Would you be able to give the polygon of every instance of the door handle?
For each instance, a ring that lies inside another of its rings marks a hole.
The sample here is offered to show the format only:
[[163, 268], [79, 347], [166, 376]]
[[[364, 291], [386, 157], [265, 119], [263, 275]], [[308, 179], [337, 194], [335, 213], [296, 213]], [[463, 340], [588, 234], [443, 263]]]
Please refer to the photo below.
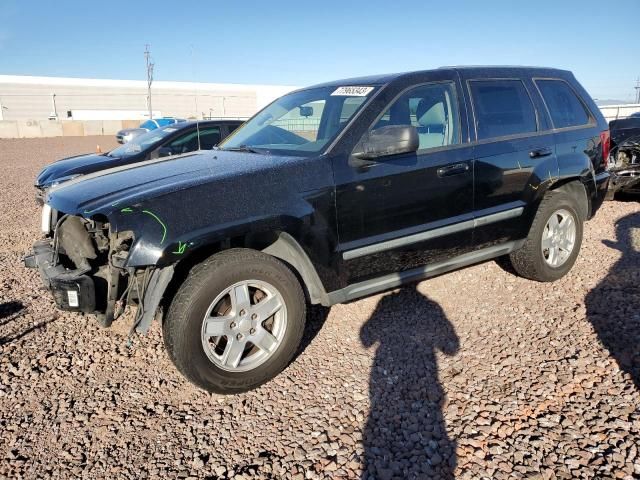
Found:
[[548, 156], [552, 154], [553, 152], [551, 148], [547, 147], [543, 147], [541, 148], [537, 148], [530, 151], [529, 154], [530, 158], [538, 158]]
[[456, 163], [458, 164], [448, 165], [437, 169], [437, 173], [439, 177], [451, 176], [464, 173], [468, 171], [469, 167], [468, 163]]

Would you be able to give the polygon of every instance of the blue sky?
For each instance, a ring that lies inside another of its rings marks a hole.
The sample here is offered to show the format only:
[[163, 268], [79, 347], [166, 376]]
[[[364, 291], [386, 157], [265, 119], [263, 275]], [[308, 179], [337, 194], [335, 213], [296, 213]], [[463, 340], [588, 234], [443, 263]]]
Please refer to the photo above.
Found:
[[143, 79], [145, 74], [143, 52], [145, 43], [150, 43], [156, 66], [156, 80], [281, 84], [304, 86], [326, 80], [369, 74], [422, 69], [455, 64], [521, 64], [559, 67], [571, 69], [595, 98], [633, 100], [635, 79], [640, 75], [639, 41], [626, 19], [640, 17], [640, 0], [538, 0], [533, 2], [478, 0], [361, 1], [335, 0], [313, 1], [244, 0], [210, 1], [150, 1], [0, 0], [0, 74], [11, 74], [130, 79]]

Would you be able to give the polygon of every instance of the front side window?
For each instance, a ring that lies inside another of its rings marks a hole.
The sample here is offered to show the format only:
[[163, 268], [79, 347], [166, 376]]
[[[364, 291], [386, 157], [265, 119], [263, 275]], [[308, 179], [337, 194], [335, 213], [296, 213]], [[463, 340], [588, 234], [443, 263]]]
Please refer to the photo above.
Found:
[[[171, 150], [171, 154], [174, 155], [185, 153], [201, 149], [212, 149], [220, 140], [220, 131], [219, 127], [206, 127], [204, 128], [196, 129], [169, 142], [165, 147], [167, 147]], [[200, 139], [198, 139], [198, 134], [200, 135]]]
[[176, 128], [170, 127], [164, 127], [136, 136], [130, 141], [109, 152], [108, 156], [117, 157], [126, 157], [135, 155], [156, 145], [164, 138], [176, 131]]
[[229, 124], [228, 126], [227, 124], [228, 134], [230, 134], [236, 130], [241, 124]]
[[475, 80], [470, 82], [470, 87], [475, 115], [477, 138], [479, 140], [533, 132], [537, 131], [536, 113], [532, 102], [522, 81], [518, 80]]
[[404, 93], [388, 107], [373, 127], [375, 129], [391, 125], [411, 125], [417, 128], [419, 139], [419, 150], [441, 147], [460, 143], [459, 118], [454, 83], [438, 83], [418, 86]]
[[204, 150], [208, 150], [212, 149], [220, 142], [221, 138], [220, 127], [210, 127], [208, 128], [200, 128], [200, 149]]
[[589, 124], [590, 116], [583, 104], [566, 82], [559, 80], [536, 80], [536, 83], [546, 104], [554, 126], [554, 128], [562, 128]]
[[227, 150], [242, 149], [261, 150], [301, 156], [310, 156], [321, 152], [344, 128], [348, 122], [362, 107], [366, 100], [372, 96], [378, 87], [370, 86], [339, 86], [313, 88], [291, 93], [280, 98], [268, 106], [244, 124], [222, 143], [221, 148]]

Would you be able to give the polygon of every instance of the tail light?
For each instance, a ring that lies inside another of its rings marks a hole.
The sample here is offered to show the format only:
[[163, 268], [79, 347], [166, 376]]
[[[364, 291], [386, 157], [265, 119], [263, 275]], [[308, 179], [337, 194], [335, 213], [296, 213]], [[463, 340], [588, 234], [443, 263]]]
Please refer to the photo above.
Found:
[[605, 130], [600, 133], [600, 137], [602, 149], [603, 161], [603, 165], [606, 170], [609, 158], [610, 150], [610, 130]]

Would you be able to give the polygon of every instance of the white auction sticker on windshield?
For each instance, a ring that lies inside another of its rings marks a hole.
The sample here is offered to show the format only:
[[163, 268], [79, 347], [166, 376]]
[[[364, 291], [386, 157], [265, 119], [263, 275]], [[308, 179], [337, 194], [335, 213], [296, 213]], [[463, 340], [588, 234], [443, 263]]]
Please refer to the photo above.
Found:
[[369, 86], [343, 86], [336, 89], [331, 95], [334, 96], [367, 96], [375, 87]]

